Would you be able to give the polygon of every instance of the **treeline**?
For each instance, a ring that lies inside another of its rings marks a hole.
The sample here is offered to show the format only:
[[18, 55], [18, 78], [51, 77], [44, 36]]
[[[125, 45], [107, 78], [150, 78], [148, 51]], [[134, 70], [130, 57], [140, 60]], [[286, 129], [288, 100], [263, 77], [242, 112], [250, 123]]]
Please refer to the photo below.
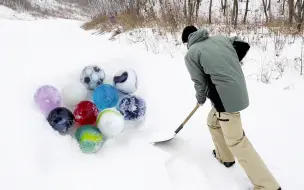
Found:
[[[159, 24], [166, 26], [170, 25], [172, 28], [187, 24], [198, 24], [202, 23], [231, 25], [235, 28], [240, 25], [261, 24], [266, 25], [277, 26], [292, 27], [299, 32], [302, 28], [304, 20], [304, 0], [55, 0], [59, 3], [65, 3], [74, 4], [85, 11], [90, 10], [90, 14], [93, 19], [100, 17], [108, 17], [115, 18], [119, 23], [122, 18], [124, 22], [136, 22], [132, 25], [148, 25], [152, 23]], [[15, 9], [20, 8], [28, 9], [32, 8], [31, 0], [0, 0], [0, 5], [5, 5]], [[132, 20], [127, 21], [128, 18]]]
[[[148, 20], [159, 19], [162, 23], [169, 24], [174, 26], [197, 23], [222, 24], [228, 24], [234, 26], [235, 28], [239, 25], [249, 24], [280, 25], [286, 27], [292, 27], [301, 32], [304, 19], [304, 0], [86, 0], [92, 8], [92, 16], [101, 15], [117, 16], [121, 14], [133, 14], [132, 19]], [[252, 4], [257, 4], [260, 5], [252, 9]]]

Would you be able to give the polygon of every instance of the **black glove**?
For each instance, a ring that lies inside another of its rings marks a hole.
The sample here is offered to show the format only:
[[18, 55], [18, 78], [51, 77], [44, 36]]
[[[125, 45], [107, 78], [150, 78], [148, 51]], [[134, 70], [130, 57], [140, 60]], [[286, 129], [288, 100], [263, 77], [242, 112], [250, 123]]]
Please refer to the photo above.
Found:
[[250, 48], [250, 46], [247, 42], [235, 41], [233, 42], [233, 46], [237, 53], [239, 60], [240, 61], [245, 57], [247, 53]]

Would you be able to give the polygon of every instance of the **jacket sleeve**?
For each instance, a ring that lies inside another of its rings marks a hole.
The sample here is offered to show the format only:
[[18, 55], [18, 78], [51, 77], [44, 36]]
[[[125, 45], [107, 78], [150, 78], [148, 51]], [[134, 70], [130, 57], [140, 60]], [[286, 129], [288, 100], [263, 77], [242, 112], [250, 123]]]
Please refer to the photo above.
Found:
[[184, 59], [185, 59], [185, 63], [188, 71], [190, 75], [191, 79], [194, 83], [194, 87], [196, 92], [196, 96], [197, 102], [198, 103], [201, 105], [205, 103], [206, 99], [207, 82], [206, 81], [205, 75], [203, 71], [203, 69], [199, 62], [198, 61], [200, 60], [193, 60], [193, 56], [187, 54]]
[[236, 37], [231, 37], [230, 40], [231, 41], [233, 46], [237, 53], [239, 60], [239, 61], [243, 61], [242, 60], [246, 55], [249, 49], [250, 49], [250, 45], [246, 42], [240, 39], [239, 37], [235, 36]]

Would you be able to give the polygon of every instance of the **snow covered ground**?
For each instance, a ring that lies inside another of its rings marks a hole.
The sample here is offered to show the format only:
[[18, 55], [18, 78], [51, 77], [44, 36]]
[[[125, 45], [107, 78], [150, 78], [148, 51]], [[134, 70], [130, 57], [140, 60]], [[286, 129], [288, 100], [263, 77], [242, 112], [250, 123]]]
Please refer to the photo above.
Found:
[[[209, 101], [197, 111], [178, 135], [170, 144], [153, 146], [149, 142], [152, 134], [174, 131], [196, 104], [193, 86], [183, 62], [183, 53], [177, 54], [172, 58], [169, 54], [154, 54], [139, 46], [109, 42], [109, 36], [92, 35], [80, 28], [81, 22], [60, 19], [24, 21], [3, 19], [0, 23], [0, 49], [1, 77], [0, 84], [3, 88], [0, 101], [1, 108], [2, 134], [0, 142], [2, 153], [0, 160], [0, 182], [3, 189], [18, 190], [30, 189], [34, 190], [99, 189], [116, 190], [120, 189], [147, 190], [157, 189], [166, 190], [237, 190], [252, 189], [252, 185], [238, 164], [228, 169], [219, 164], [211, 154], [213, 147], [206, 123], [207, 116], [210, 106]], [[83, 67], [91, 64], [97, 64], [106, 71], [108, 81], [119, 68], [132, 68], [137, 72], [139, 80], [139, 89], [134, 93], [146, 99], [148, 110], [145, 121], [139, 126], [128, 126], [127, 130], [117, 138], [109, 140], [97, 154], [90, 155], [82, 154], [75, 140], [68, 136], [61, 136], [52, 129], [34, 104], [33, 96], [39, 85], [50, 84], [60, 89], [69, 82], [79, 80], [79, 75]], [[250, 96], [250, 107], [242, 112], [243, 123], [246, 134], [280, 183], [283, 189], [303, 189], [304, 183], [301, 177], [304, 169], [303, 126], [301, 122], [304, 90], [303, 79], [297, 72], [288, 74], [269, 85], [257, 82], [255, 78], [248, 78], [247, 82]], [[252, 59], [261, 56], [258, 51], [252, 50], [248, 55], [244, 70], [246, 77], [258, 66]]]

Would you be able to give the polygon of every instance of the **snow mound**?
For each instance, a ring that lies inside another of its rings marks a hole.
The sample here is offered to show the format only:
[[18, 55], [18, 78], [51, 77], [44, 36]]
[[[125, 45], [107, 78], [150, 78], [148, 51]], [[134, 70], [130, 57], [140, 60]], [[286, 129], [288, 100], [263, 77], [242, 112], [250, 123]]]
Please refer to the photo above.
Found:
[[[31, 4], [36, 7], [39, 7], [39, 9], [47, 13], [44, 16], [73, 19], [80, 20], [86, 20], [91, 17], [91, 13], [88, 11], [92, 9], [93, 8], [89, 6], [89, 4], [78, 5], [75, 1], [68, 1], [48, 0], [30, 0]], [[85, 1], [82, 2], [85, 3]]]
[[[13, 19], [18, 20], [30, 20], [35, 19], [32, 16], [26, 13], [22, 12], [17, 12], [5, 6], [0, 5], [0, 19], [10, 19], [15, 20]], [[0, 24], [1, 26], [1, 22]]]

